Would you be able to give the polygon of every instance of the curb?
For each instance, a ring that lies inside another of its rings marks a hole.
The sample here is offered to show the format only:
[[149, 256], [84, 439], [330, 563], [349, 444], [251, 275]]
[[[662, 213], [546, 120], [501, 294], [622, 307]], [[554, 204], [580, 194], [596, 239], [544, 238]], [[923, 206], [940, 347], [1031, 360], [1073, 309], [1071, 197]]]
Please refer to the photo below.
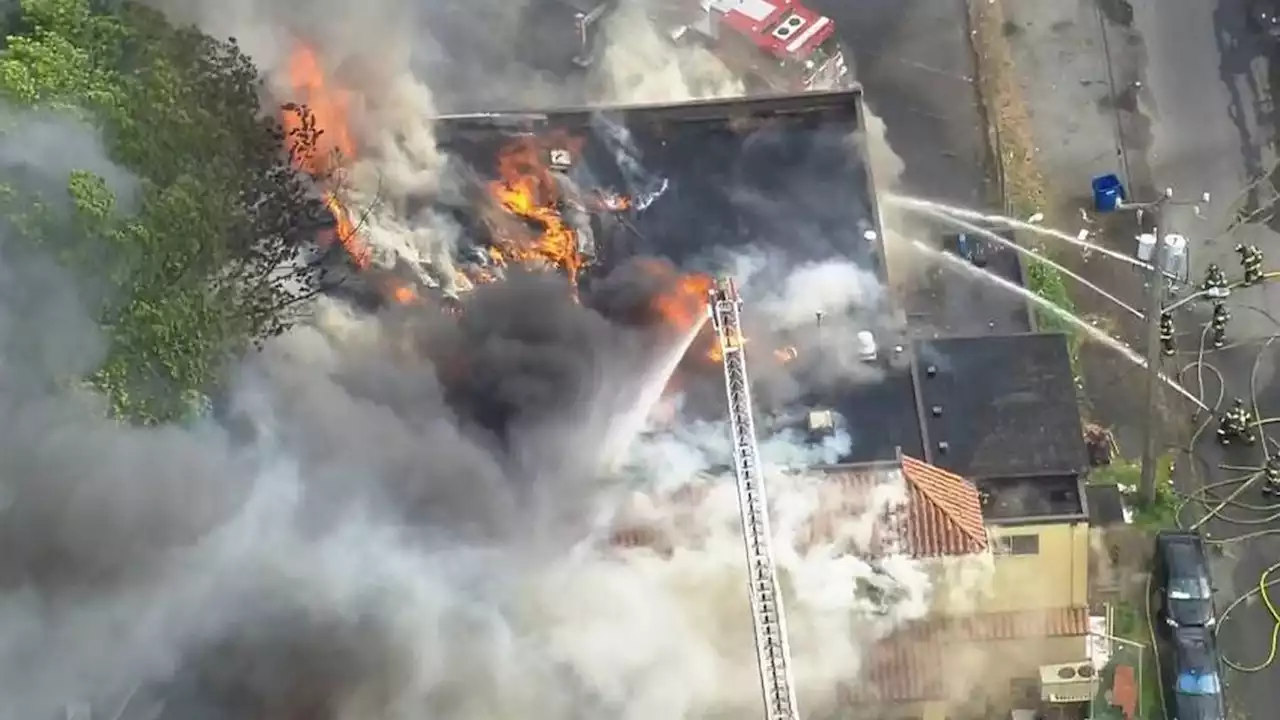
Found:
[[[981, 112], [986, 122], [987, 151], [996, 176], [996, 189], [1004, 214], [1017, 217], [1020, 205], [1035, 205], [1038, 209], [1044, 206], [1044, 178], [1036, 166], [1034, 158], [1035, 146], [1029, 132], [1030, 118], [1017, 83], [1011, 51], [1004, 34], [1005, 17], [1001, 0], [966, 0], [971, 52], [974, 58], [976, 80], [975, 87]], [[1025, 303], [1032, 332], [1039, 332], [1038, 307], [1029, 299]], [[1017, 259], [1024, 288], [1029, 277], [1029, 268], [1025, 255], [1019, 254]], [[1030, 188], [1028, 197], [1019, 197], [1022, 188]]]

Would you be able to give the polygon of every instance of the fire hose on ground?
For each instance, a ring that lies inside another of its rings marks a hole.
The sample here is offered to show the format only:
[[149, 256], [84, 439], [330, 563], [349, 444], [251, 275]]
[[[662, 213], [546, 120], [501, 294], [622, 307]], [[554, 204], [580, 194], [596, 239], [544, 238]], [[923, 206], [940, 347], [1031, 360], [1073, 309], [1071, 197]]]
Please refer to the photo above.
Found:
[[[1280, 520], [1280, 501], [1265, 505], [1252, 505], [1237, 499], [1265, 475], [1266, 465], [1272, 458], [1272, 442], [1280, 452], [1280, 444], [1265, 434], [1265, 426], [1280, 423], [1280, 417], [1261, 418], [1257, 393], [1257, 375], [1265, 352], [1280, 336], [1280, 321], [1264, 309], [1246, 305], [1247, 310], [1259, 313], [1279, 330], [1264, 339], [1254, 358], [1250, 376], [1250, 407], [1255, 428], [1259, 429], [1263, 463], [1260, 467], [1219, 464], [1217, 469], [1240, 473], [1227, 479], [1204, 483], [1195, 449], [1200, 437], [1216, 418], [1225, 398], [1226, 388], [1222, 372], [1206, 359], [1206, 341], [1210, 327], [1207, 322], [1201, 331], [1195, 360], [1181, 369], [1178, 374], [1179, 383], [1194, 369], [1196, 381], [1196, 395], [1209, 410], [1209, 417], [1196, 428], [1187, 445], [1179, 450], [1188, 456], [1192, 478], [1196, 483], [1195, 489], [1186, 493], [1170, 488], [1179, 501], [1174, 510], [1175, 524], [1182, 530], [1201, 531], [1207, 544], [1220, 548], [1232, 544], [1271, 535], [1280, 535], [1280, 527], [1264, 527], [1229, 537], [1213, 537], [1200, 529], [1212, 519], [1236, 527], [1263, 526]], [[1257, 585], [1234, 599], [1217, 617], [1219, 632], [1238, 607], [1256, 597], [1260, 598], [1272, 621], [1269, 648], [1264, 658], [1255, 664], [1249, 665], [1232, 660], [1219, 650], [1222, 663], [1240, 673], [1256, 673], [1271, 667], [1280, 652], [1280, 612], [1267, 589], [1280, 583], [1280, 577], [1272, 578], [1280, 569], [1278, 562], [1269, 566], [1260, 574]], [[1156, 634], [1150, 606], [1152, 579], [1148, 573], [1145, 594], [1147, 629], [1153, 650], [1156, 646]], [[1217, 377], [1218, 397], [1211, 403], [1206, 401], [1205, 371]], [[1225, 512], [1229, 507], [1268, 514], [1257, 518], [1233, 517]], [[1189, 524], [1183, 518], [1185, 510], [1197, 505], [1205, 512]], [[1161, 682], [1159, 653], [1153, 652], [1157, 688]], [[1280, 279], [1280, 271], [1263, 273], [1262, 280]], [[1235, 343], [1214, 350], [1219, 351], [1251, 344], [1255, 341]], [[1158, 693], [1162, 709], [1167, 717], [1163, 691]], [[1231, 289], [1245, 287], [1242, 281], [1230, 284]]]

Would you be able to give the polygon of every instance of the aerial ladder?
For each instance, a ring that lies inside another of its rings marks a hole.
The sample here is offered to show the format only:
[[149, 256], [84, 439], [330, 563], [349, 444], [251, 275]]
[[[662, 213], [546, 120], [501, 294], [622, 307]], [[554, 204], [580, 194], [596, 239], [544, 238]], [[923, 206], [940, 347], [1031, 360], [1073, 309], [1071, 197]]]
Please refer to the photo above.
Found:
[[740, 313], [742, 302], [732, 279], [720, 279], [709, 292], [708, 312], [722, 350], [737, 488], [749, 578], [749, 595], [758, 662], [767, 720], [799, 720], [784, 609], [772, 546], [766, 494], [753, 418], [752, 401], [743, 347]]

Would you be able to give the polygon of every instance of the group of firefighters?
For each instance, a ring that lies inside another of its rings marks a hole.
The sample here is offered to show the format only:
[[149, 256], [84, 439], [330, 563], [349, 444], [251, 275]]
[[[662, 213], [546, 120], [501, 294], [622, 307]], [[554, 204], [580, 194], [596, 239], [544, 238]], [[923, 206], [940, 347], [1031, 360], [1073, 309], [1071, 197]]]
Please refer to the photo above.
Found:
[[[1215, 350], [1224, 347], [1226, 343], [1226, 326], [1231, 317], [1225, 303], [1231, 287], [1224, 271], [1216, 264], [1210, 264], [1207, 269], [1205, 279], [1200, 287], [1201, 291], [1212, 300], [1212, 315], [1210, 323], [1210, 344]], [[1238, 244], [1235, 249], [1240, 258], [1244, 274], [1241, 286], [1250, 286], [1258, 284], [1265, 278], [1262, 268], [1263, 254], [1255, 245]], [[1176, 353], [1176, 335], [1172, 314], [1168, 312], [1161, 313], [1159, 327], [1160, 341], [1163, 354], [1170, 357]]]
[[[1221, 267], [1216, 264], [1210, 264], [1200, 288], [1201, 293], [1212, 301], [1212, 314], [1209, 326], [1211, 346], [1216, 349], [1226, 345], [1226, 327], [1231, 315], [1225, 303], [1232, 286]], [[1247, 407], [1242, 399], [1236, 398], [1229, 409], [1218, 417], [1217, 439], [1221, 445], [1227, 446], [1232, 444], [1253, 445], [1257, 442], [1260, 423], [1253, 410]], [[1243, 278], [1239, 286], [1246, 287], [1260, 284], [1265, 278], [1263, 267], [1263, 253], [1254, 245], [1237, 244], [1235, 248], [1243, 270]], [[1269, 496], [1280, 496], [1280, 453], [1268, 454], [1263, 471], [1266, 482], [1262, 491]], [[1169, 357], [1176, 353], [1176, 336], [1172, 312], [1163, 312], [1160, 317], [1159, 330], [1162, 352]]]
[[[1218, 442], [1226, 447], [1234, 442], [1252, 446], [1257, 442], [1259, 421], [1253, 410], [1247, 407], [1242, 399], [1236, 398], [1229, 409], [1219, 416], [1217, 434]], [[1230, 318], [1230, 313], [1224, 302], [1230, 291], [1230, 285], [1222, 269], [1215, 264], [1210, 263], [1201, 290], [1214, 302], [1210, 324], [1211, 340], [1213, 348], [1222, 348], [1225, 344], [1226, 325]], [[1236, 244], [1235, 250], [1240, 259], [1244, 275], [1240, 285], [1245, 287], [1259, 284], [1264, 280], [1263, 253], [1254, 245]], [[1263, 493], [1269, 496], [1280, 496], [1280, 455], [1268, 453], [1263, 470], [1265, 481]], [[1162, 343], [1167, 354], [1173, 345], [1172, 328], [1172, 318], [1166, 313], [1161, 319]]]
[[[1257, 429], [1261, 424], [1253, 411], [1246, 407], [1242, 399], [1236, 397], [1230, 409], [1218, 417], [1217, 436], [1219, 443], [1225, 446], [1230, 445], [1233, 441], [1248, 445], [1254, 445], [1257, 441]], [[1267, 453], [1263, 469], [1265, 480], [1262, 490], [1264, 495], [1273, 497], [1280, 496], [1280, 454]]]

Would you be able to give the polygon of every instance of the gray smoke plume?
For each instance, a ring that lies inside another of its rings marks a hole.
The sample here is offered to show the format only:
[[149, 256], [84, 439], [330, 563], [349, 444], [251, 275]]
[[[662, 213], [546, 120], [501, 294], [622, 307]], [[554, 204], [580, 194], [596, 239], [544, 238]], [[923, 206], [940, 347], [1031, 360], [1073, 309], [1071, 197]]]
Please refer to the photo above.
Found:
[[[616, 514], [621, 486], [592, 472], [593, 424], [615, 413], [610, 366], [626, 367], [627, 336], [569, 300], [557, 310], [551, 289], [517, 279], [470, 295], [475, 325], [450, 328], [427, 321], [340, 317], [284, 337], [243, 369], [225, 404], [237, 437], [210, 420], [189, 428], [131, 429], [105, 420], [90, 399], [59, 391], [43, 365], [0, 358], [24, 392], [0, 395], [6, 421], [0, 440], [4, 465], [0, 612], [0, 718], [48, 717], [65, 705], [82, 701], [97, 714], [134, 718], [311, 716], [325, 718], [516, 718], [535, 706], [546, 719], [699, 717], [708, 712], [746, 711], [757, 701], [738, 529], [722, 492], [699, 542], [667, 561], [638, 550], [609, 551], [593, 540], [596, 524]], [[823, 693], [834, 676], [856, 674], [863, 646], [898, 621], [862, 610], [858, 596], [834, 596], [827, 578], [865, 575], [865, 564], [835, 550], [798, 544], [811, 503], [799, 487], [779, 512], [783, 565], [797, 582], [792, 602], [798, 671], [806, 692]], [[71, 284], [57, 282], [4, 254], [4, 297], [73, 296]], [[64, 316], [42, 318], [42, 334], [80, 334], [88, 326], [68, 302]], [[27, 347], [32, 339], [5, 304], [2, 348]], [[695, 476], [704, 460], [668, 465], [662, 483]], [[526, 310], [534, 300], [552, 303], [539, 321]], [[915, 617], [922, 597], [913, 593], [900, 616]]]
[[[98, 399], [66, 381], [94, 367], [104, 346], [90, 315], [86, 283], [3, 235], [0, 239], [0, 682], [0, 720], [31, 720], [83, 703], [95, 716], [131, 720], [305, 717], [317, 720], [691, 718], [760, 712], [736, 506], [727, 477], [716, 472], [726, 430], [716, 422], [637, 440], [629, 473], [601, 473], [600, 445], [614, 419], [636, 396], [636, 378], [669, 339], [607, 322], [548, 278], [519, 277], [466, 294], [458, 321], [399, 307], [374, 318], [322, 300], [312, 324], [296, 329], [236, 368], [212, 415], [186, 427], [134, 429], [107, 420]], [[450, 161], [437, 148], [430, 118], [443, 112], [592, 100], [676, 100], [734, 92], [738, 85], [709, 54], [670, 52], [638, 3], [623, 8], [599, 69], [571, 85], [513, 59], [512, 49], [528, 31], [522, 2], [436, 0], [373, 3], [153, 0], [169, 16], [239, 40], [287, 98], [290, 53], [305, 40], [346, 96], [358, 149], [342, 188], [358, 212], [370, 214], [361, 231], [380, 253], [428, 267], [445, 284], [457, 228], [416, 201], [455, 190]], [[779, 562], [784, 569], [802, 703], [817, 710], [827, 704], [835, 680], [856, 677], [868, 643], [923, 611], [929, 588], [919, 567], [894, 557], [895, 575], [913, 590], [892, 607], [870, 607], [854, 590], [868, 569], [843, 536], [814, 542], [805, 529], [822, 504], [819, 483], [793, 476], [777, 489]], [[640, 494], [669, 522], [668, 490], [709, 484], [694, 531], [671, 556], [601, 542]], [[652, 289], [642, 275], [625, 268], [592, 288], [598, 308], [641, 308]], [[846, 525], [856, 537], [903, 495], [900, 483], [887, 482]], [[837, 447], [819, 446], [803, 458], [786, 432], [761, 439], [770, 456], [785, 464], [826, 459]], [[57, 153], [79, 141], [66, 138], [24, 161], [54, 180], [68, 168]], [[127, 180], [97, 153], [77, 153], [75, 165]], [[36, 122], [32, 132], [68, 131]]]

